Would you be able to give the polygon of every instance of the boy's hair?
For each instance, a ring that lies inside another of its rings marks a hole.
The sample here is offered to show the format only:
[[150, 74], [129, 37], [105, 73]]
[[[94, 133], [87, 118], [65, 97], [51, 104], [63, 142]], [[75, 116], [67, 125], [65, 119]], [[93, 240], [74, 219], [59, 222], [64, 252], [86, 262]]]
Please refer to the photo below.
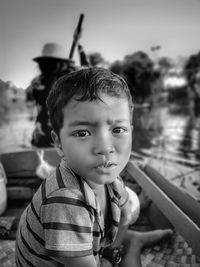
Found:
[[54, 85], [48, 96], [47, 100], [47, 104], [49, 115], [53, 130], [54, 130], [59, 137], [60, 128], [62, 128], [64, 116], [63, 111], [64, 107], [69, 103], [72, 98], [78, 101], [93, 101], [98, 100], [102, 101], [99, 94], [103, 93], [118, 98], [124, 98], [128, 100], [128, 102], [130, 113], [130, 117], [132, 121], [133, 104], [131, 95], [127, 84], [123, 78], [107, 69], [95, 67], [91, 67], [87, 68], [84, 68], [64, 75], [57, 80]]

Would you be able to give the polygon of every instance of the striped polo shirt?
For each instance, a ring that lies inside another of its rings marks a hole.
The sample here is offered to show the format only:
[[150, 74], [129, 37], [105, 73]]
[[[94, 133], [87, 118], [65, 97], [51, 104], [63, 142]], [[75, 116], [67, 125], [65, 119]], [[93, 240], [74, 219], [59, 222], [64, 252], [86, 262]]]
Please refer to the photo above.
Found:
[[56, 261], [52, 257], [76, 257], [90, 255], [94, 255], [97, 262], [97, 266], [99, 266], [99, 252], [101, 248], [109, 245], [114, 239], [116, 235], [120, 219], [121, 207], [128, 201], [128, 195], [123, 182], [119, 176], [113, 183], [106, 185], [110, 201], [109, 205], [111, 212], [110, 224], [109, 229], [105, 228], [103, 216], [98, 202], [93, 191], [86, 181], [71, 171], [67, 168], [64, 160], [62, 160], [59, 166], [48, 178], [44, 180], [35, 194], [32, 200], [23, 213], [21, 217], [18, 229], [16, 241], [16, 262], [18, 267], [39, 266], [43, 267], [50, 266], [64, 266]]

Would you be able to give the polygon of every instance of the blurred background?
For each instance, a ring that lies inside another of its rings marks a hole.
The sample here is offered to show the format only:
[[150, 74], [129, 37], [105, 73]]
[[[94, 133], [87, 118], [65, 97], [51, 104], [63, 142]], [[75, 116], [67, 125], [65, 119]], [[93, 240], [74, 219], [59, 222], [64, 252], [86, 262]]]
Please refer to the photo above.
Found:
[[[32, 59], [40, 55], [44, 43], [55, 42], [65, 47], [67, 59], [73, 40], [74, 32], [81, 12], [85, 15], [82, 27], [82, 31], [79, 41], [84, 50], [89, 66], [102, 66], [109, 69], [125, 78], [129, 86], [135, 103], [133, 141], [133, 154], [136, 160], [147, 162], [174, 183], [185, 189], [197, 199], [200, 200], [200, 38], [199, 34], [200, 24], [200, 0], [170, 0], [166, 1], [158, 0], [103, 0], [99, 1], [93, 0], [6, 0], [0, 4], [0, 36], [1, 40], [0, 59], [0, 153], [29, 149], [31, 145], [31, 137], [34, 127], [37, 114], [37, 108], [34, 102], [27, 101], [27, 90], [33, 78], [39, 74], [38, 66]], [[81, 58], [77, 48], [73, 54], [74, 65], [77, 69], [81, 66]]]

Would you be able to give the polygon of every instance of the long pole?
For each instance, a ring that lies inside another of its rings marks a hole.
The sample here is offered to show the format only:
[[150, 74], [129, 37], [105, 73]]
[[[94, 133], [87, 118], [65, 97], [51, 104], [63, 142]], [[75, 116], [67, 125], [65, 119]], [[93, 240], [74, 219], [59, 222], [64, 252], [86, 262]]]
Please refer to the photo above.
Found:
[[84, 18], [84, 14], [80, 14], [80, 15], [77, 27], [76, 28], [74, 33], [73, 40], [71, 47], [70, 53], [69, 55], [69, 59], [72, 59], [73, 57], [74, 52], [79, 38], [80, 37], [82, 24]]

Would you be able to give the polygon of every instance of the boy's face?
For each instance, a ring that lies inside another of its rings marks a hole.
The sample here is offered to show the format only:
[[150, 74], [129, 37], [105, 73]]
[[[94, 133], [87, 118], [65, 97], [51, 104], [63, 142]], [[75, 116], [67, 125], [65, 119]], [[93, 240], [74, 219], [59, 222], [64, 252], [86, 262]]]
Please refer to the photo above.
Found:
[[59, 154], [64, 155], [67, 164], [74, 172], [78, 174], [86, 180], [92, 188], [96, 188], [97, 186], [113, 182], [126, 165], [130, 157], [132, 140], [132, 128], [128, 103], [128, 99], [112, 97], [102, 93], [100, 96], [103, 101], [81, 102], [72, 99], [64, 109], [64, 118], [63, 127], [61, 128], [59, 138], [55, 133], [51, 134], [59, 150]]

